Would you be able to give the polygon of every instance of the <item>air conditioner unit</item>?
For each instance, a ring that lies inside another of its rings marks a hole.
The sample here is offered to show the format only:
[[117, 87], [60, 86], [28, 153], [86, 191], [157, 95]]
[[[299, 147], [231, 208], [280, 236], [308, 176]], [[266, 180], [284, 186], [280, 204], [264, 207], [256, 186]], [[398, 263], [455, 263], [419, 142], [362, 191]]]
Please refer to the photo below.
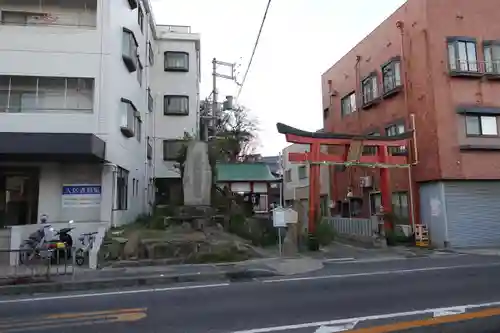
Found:
[[364, 177], [360, 177], [360, 187], [365, 188], [371, 188], [373, 185], [373, 177], [371, 176], [362, 176]]

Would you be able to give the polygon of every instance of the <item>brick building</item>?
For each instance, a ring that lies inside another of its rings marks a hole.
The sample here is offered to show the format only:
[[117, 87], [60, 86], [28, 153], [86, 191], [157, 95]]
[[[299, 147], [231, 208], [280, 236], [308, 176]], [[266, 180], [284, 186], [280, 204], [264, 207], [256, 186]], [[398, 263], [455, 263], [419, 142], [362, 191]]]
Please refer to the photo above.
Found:
[[[405, 169], [391, 169], [391, 180], [394, 213], [403, 221], [409, 220], [414, 212], [415, 221], [429, 224], [432, 244], [441, 247], [447, 246], [458, 247], [500, 245], [500, 138], [499, 131], [500, 105], [500, 33], [498, 0], [409, 0], [321, 76], [322, 84], [324, 129], [329, 132], [380, 135], [394, 135], [410, 128], [410, 114], [414, 114], [418, 152], [418, 165], [409, 172]], [[378, 169], [350, 168], [344, 171], [331, 167], [332, 200], [343, 200], [350, 185], [355, 195], [363, 198], [363, 206], [358, 216], [370, 216], [380, 204]], [[403, 147], [391, 153], [408, 153]], [[374, 153], [366, 146], [366, 154]]]

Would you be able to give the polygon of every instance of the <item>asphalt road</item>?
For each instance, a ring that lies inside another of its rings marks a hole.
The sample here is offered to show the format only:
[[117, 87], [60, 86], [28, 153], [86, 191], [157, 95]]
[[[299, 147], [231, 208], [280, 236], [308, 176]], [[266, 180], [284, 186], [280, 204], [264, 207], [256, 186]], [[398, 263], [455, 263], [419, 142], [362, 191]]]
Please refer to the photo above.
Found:
[[207, 285], [182, 285], [154, 290], [121, 290], [82, 294], [42, 295], [30, 298], [0, 298], [0, 332], [65, 332], [130, 332], [151, 333], [158, 332], [181, 333], [255, 333], [278, 332], [303, 333], [328, 333], [349, 328], [358, 333], [413, 332], [500, 332], [500, 257], [455, 256], [451, 255], [442, 257], [359, 263], [333, 263], [313, 274], [248, 282]]

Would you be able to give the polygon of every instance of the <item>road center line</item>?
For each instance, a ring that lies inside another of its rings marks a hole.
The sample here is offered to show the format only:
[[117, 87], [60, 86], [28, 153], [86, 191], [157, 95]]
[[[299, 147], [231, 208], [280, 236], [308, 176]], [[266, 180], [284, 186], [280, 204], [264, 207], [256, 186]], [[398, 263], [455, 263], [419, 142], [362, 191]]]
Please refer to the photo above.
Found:
[[228, 283], [221, 283], [219, 284], [198, 285], [190, 286], [182, 286], [176, 287], [158, 288], [131, 290], [115, 291], [109, 292], [95, 293], [77, 294], [65, 295], [53, 296], [30, 298], [25, 298], [4, 300], [0, 300], [0, 304], [43, 301], [53, 300], [70, 299], [93, 297], [109, 296], [116, 295], [123, 295], [143, 293], [162, 292], [174, 291], [179, 290], [185, 290], [206, 288], [210, 288], [225, 287], [231, 285]]
[[411, 269], [395, 270], [391, 270], [368, 272], [356, 273], [340, 274], [330, 275], [312, 276], [292, 278], [273, 279], [263, 280], [260, 282], [265, 283], [274, 283], [285, 282], [302, 281], [311, 280], [332, 279], [336, 279], [354, 277], [374, 276], [381, 275], [402, 274], [420, 272], [438, 271], [445, 270], [449, 270], [467, 268], [474, 268], [491, 267], [500, 266], [500, 263], [490, 263], [486, 264], [474, 264], [466, 265], [446, 266], [442, 266], [419, 268]]
[[[358, 317], [325, 321], [305, 323], [301, 324], [288, 325], [253, 329], [231, 332], [234, 333], [261, 333], [276, 332], [290, 330], [294, 330], [313, 327], [343, 325], [355, 322], [359, 322], [375, 320], [390, 319], [402, 317], [422, 315], [441, 311], [465, 308], [468, 309], [474, 309], [488, 307], [500, 306], [500, 301], [495, 302], [476, 304], [464, 305], [453, 307], [448, 307], [429, 309], [411, 311], [378, 315], [374, 315], [362, 317]], [[496, 310], [500, 315], [500, 309], [489, 309], [492, 310]], [[437, 317], [433, 320], [444, 318], [448, 317]], [[471, 313], [467, 315], [472, 315], [475, 313]], [[488, 316], [492, 316], [496, 314], [491, 314]], [[464, 313], [459, 315], [465, 315]]]

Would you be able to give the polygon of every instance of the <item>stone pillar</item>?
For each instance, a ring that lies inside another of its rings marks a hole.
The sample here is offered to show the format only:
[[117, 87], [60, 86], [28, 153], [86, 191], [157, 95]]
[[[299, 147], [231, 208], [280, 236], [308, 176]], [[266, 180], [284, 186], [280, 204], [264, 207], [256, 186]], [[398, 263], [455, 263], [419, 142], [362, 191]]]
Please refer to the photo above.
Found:
[[191, 141], [188, 145], [185, 164], [184, 163], [183, 181], [184, 205], [191, 206], [210, 206], [211, 202], [212, 174], [208, 153], [208, 145], [206, 142], [196, 141]]

